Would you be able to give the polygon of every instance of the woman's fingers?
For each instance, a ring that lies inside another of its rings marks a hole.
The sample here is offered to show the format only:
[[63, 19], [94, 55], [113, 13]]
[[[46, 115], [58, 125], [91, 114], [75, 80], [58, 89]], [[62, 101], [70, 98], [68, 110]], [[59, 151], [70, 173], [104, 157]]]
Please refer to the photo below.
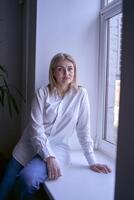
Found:
[[102, 169], [104, 172], [105, 173], [110, 173], [111, 171], [111, 169], [106, 165], [102, 165]]
[[96, 172], [101, 173], [101, 171], [97, 166], [93, 165], [92, 166], [91, 164], [90, 169]]
[[107, 165], [101, 164], [94, 164], [96, 165], [91, 165], [90, 168], [92, 170], [99, 173], [110, 173], [111, 171], [111, 170]]
[[106, 165], [104, 165], [105, 169], [107, 172], [107, 173], [111, 173], [111, 169]]
[[54, 168], [56, 167], [49, 169], [49, 179], [54, 180], [58, 178], [60, 175], [61, 177], [60, 169], [58, 168]]
[[58, 163], [57, 163], [55, 158], [50, 158], [47, 160], [48, 174], [50, 180], [54, 180], [58, 178], [60, 175], [61, 177], [61, 173]]

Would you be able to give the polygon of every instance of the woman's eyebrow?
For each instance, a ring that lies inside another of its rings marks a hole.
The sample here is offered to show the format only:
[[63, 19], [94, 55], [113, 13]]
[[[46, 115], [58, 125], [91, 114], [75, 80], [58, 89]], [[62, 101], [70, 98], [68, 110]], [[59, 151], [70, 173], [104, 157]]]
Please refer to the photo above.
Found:
[[[67, 68], [61, 65], [57, 65], [56, 68], [60, 67], [63, 68]], [[66, 66], [68, 67], [71, 68], [69, 67], [73, 68], [73, 66], [71, 65]]]
[[57, 65], [56, 68], [59, 67], [63, 67], [65, 66], [59, 65]]

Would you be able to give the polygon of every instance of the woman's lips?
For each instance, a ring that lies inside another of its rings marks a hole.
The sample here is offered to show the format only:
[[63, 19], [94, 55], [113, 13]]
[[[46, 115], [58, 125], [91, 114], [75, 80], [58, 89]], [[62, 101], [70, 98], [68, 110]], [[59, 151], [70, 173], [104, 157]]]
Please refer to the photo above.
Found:
[[70, 77], [65, 77], [62, 79], [66, 80], [70, 79]]

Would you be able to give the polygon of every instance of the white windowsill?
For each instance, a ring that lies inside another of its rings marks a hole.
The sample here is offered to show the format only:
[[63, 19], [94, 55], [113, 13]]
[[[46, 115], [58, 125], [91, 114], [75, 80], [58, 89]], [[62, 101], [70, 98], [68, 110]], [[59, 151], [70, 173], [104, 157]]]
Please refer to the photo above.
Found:
[[114, 163], [116, 159], [117, 145], [115, 145], [111, 143], [104, 140], [102, 140], [101, 139], [100, 144], [98, 148], [101, 153], [102, 151], [102, 154], [106, 154], [107, 156], [112, 158]]
[[92, 200], [105, 200], [103, 199], [113, 200], [114, 198], [114, 193], [115, 171], [115, 165], [114, 160], [113, 160], [109, 157], [98, 151], [95, 151], [96, 157], [98, 162], [108, 164], [112, 170], [112, 173], [108, 174], [102, 174], [96, 173], [88, 169], [87, 165], [87, 161], [86, 161], [84, 156], [81, 151], [72, 151], [71, 155], [72, 157], [72, 165], [65, 171], [63, 176], [61, 176], [58, 180], [54, 181], [49, 181], [45, 182], [44, 187], [48, 194], [51, 198], [49, 199], [60, 200], [76, 200], [74, 199], [80, 200], [82, 199], [87, 200], [91, 199]]

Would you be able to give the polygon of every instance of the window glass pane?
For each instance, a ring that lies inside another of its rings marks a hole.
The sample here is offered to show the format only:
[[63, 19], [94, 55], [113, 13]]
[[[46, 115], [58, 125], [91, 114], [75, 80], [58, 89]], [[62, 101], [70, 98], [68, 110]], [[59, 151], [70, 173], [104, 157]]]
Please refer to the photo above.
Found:
[[120, 91], [120, 57], [121, 37], [121, 30], [122, 24], [121, 17], [122, 19], [122, 14], [118, 14], [108, 20], [108, 27], [107, 31], [108, 37], [107, 45], [108, 45], [107, 65], [107, 75], [106, 94], [106, 98], [105, 117], [105, 126], [106, 124], [104, 139], [109, 142], [115, 144], [116, 144], [117, 138], [118, 123], [119, 111]]
[[107, 0], [107, 4], [108, 4], [114, 0]]
[[105, 4], [103, 5], [106, 6], [112, 2], [115, 1], [113, 2], [119, 1], [121, 0], [103, 0], [101, 1]]
[[115, 0], [105, 0], [105, 6], [112, 2], [113, 1]]

